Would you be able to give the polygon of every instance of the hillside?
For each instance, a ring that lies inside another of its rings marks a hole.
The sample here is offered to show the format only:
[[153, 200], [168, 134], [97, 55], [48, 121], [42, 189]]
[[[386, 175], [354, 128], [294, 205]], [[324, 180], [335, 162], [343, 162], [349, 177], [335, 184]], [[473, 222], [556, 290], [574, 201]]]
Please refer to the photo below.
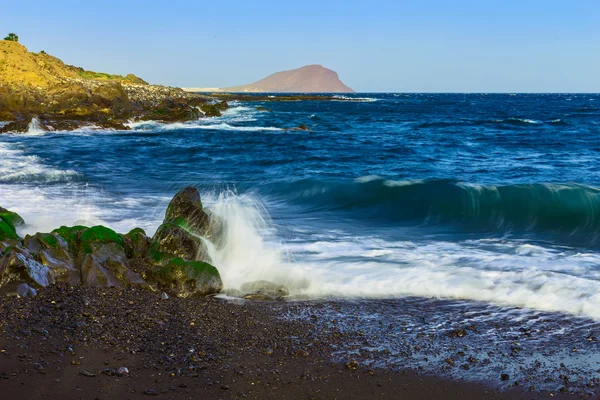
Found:
[[37, 53], [30, 52], [22, 45], [13, 41], [0, 40], [0, 121], [14, 121], [0, 128], [0, 132], [26, 131], [32, 118], [36, 116], [41, 127], [48, 130], [71, 130], [86, 125], [109, 128], [128, 129], [125, 123], [131, 120], [154, 120], [170, 122], [180, 122], [200, 118], [204, 116], [219, 116], [221, 110], [227, 108], [226, 103], [215, 105], [209, 103], [207, 98], [184, 92], [182, 89], [149, 84], [132, 74], [124, 76], [90, 71], [66, 64], [59, 59], [43, 52]]
[[21, 85], [32, 87], [46, 88], [73, 79], [83, 79], [87, 80], [123, 82], [146, 85], [146, 82], [132, 74], [126, 76], [114, 75], [89, 71], [66, 64], [59, 59], [43, 52], [39, 53], [28, 52], [25, 46], [17, 42], [0, 40], [0, 85]]
[[262, 92], [285, 93], [353, 93], [354, 91], [340, 80], [337, 73], [320, 65], [309, 65], [297, 69], [279, 72], [273, 74], [252, 84], [240, 86], [224, 88], [221, 90], [231, 92]]

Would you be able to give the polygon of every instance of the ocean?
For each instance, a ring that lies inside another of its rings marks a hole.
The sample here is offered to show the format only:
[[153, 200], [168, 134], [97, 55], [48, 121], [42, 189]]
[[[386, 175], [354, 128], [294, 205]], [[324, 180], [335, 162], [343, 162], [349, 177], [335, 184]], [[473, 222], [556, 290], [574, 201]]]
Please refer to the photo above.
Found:
[[[357, 101], [326, 101], [235, 103], [222, 117], [175, 124], [148, 122], [131, 123], [132, 131], [101, 131], [88, 129], [72, 132], [42, 132], [33, 123], [27, 134], [0, 135], [0, 205], [21, 214], [28, 224], [20, 234], [51, 230], [65, 224], [105, 225], [123, 233], [140, 226], [151, 236], [162, 221], [168, 202], [182, 186], [198, 186], [205, 206], [228, 223], [223, 247], [210, 247], [211, 259], [221, 273], [226, 288], [236, 288], [248, 281], [263, 279], [285, 283], [295, 297], [315, 299], [396, 298], [442, 299], [460, 302], [466, 309], [492, 305], [498, 313], [539, 312], [559, 313], [569, 318], [600, 319], [600, 94], [365, 94], [347, 95]], [[311, 128], [311, 132], [286, 130], [302, 124]], [[258, 106], [269, 108], [272, 112], [257, 111]]]

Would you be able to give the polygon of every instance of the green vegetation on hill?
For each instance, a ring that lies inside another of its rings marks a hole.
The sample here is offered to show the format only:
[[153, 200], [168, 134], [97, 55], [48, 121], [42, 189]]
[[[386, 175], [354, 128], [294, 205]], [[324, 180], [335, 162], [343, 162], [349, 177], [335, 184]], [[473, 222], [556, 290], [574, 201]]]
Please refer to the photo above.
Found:
[[12, 33], [9, 33], [3, 40], [10, 41], [18, 42], [19, 38], [16, 34]]

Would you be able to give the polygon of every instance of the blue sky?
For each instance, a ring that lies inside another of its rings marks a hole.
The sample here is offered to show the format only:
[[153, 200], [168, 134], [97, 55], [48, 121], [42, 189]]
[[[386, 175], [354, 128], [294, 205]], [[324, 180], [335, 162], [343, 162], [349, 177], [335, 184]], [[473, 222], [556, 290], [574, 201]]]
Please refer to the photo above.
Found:
[[600, 0], [580, 0], [509, 0], [329, 1], [325, 0], [283, 1], [112, 1], [93, 2], [71, 1], [0, 1], [0, 26], [6, 33], [14, 31], [31, 51], [45, 50], [71, 64], [98, 71], [123, 74], [134, 73], [150, 82], [180, 86], [229, 86], [250, 83], [276, 71], [317, 63], [336, 70], [344, 82], [358, 91], [445, 92], [600, 92]]

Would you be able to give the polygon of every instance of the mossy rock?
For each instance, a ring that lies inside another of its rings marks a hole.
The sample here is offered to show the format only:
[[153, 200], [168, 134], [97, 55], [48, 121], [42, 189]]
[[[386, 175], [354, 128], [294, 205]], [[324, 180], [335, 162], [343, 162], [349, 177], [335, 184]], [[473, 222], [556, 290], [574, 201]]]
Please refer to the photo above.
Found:
[[35, 287], [46, 287], [55, 282], [54, 272], [49, 267], [45, 266], [33, 259], [28, 250], [18, 246], [10, 246], [0, 260], [0, 287], [10, 282], [25, 283], [29, 284]]
[[115, 243], [124, 249], [125, 247], [125, 243], [123, 237], [111, 229], [103, 226], [95, 226], [86, 230], [81, 234], [80, 241], [79, 253], [88, 254], [93, 253], [95, 245], [104, 244]]
[[65, 282], [71, 285], [76, 285], [80, 283], [80, 279], [79, 272], [75, 264], [72, 254], [66, 241], [56, 233], [37, 233], [34, 235], [27, 235], [23, 241], [24, 246], [34, 255], [35, 259], [43, 265], [51, 268], [55, 275], [56, 281], [61, 282]]
[[169, 204], [166, 211], [164, 222], [177, 225], [188, 231], [200, 236], [208, 236], [210, 229], [211, 220], [209, 216], [203, 209], [200, 195], [197, 189], [193, 187], [185, 187], [176, 194]]
[[25, 247], [34, 252], [44, 249], [49, 249], [68, 248], [68, 244], [66, 242], [62, 237], [55, 233], [37, 233], [34, 235], [26, 235], [24, 239], [24, 243]]
[[89, 229], [88, 227], [84, 226], [75, 226], [71, 227], [63, 226], [52, 231], [54, 233], [61, 237], [67, 244], [71, 254], [75, 255], [79, 247], [80, 239], [83, 233]]
[[174, 258], [168, 262], [168, 264], [146, 274], [146, 279], [153, 283], [157, 284], [160, 289], [180, 297], [201, 296], [220, 292], [223, 286], [219, 272], [215, 267], [207, 263], [198, 261], [186, 261], [180, 258]]
[[204, 104], [200, 106], [201, 111], [204, 112], [205, 116], [208, 117], [218, 117], [222, 116], [221, 110], [216, 105], [212, 104]]
[[214, 105], [218, 110], [223, 111], [227, 110], [229, 108], [229, 104], [224, 100]]
[[151, 258], [158, 259], [163, 261], [169, 254], [173, 257], [177, 257], [188, 260], [208, 260], [207, 250], [205, 245], [201, 238], [195, 235], [181, 226], [171, 223], [164, 223], [158, 229], [153, 239], [153, 243], [150, 250], [150, 254]]
[[122, 235], [125, 245], [125, 251], [128, 258], [141, 258], [146, 256], [148, 252], [149, 247], [150, 239], [146, 234], [144, 230], [140, 228], [135, 228], [125, 235]]
[[25, 225], [25, 222], [21, 216], [16, 213], [0, 207], [0, 219], [4, 220], [6, 222], [15, 229], [18, 225], [19, 226]]
[[14, 228], [5, 221], [1, 219], [0, 220], [0, 240], [4, 239], [15, 240], [20, 240], [20, 238], [16, 232]]

